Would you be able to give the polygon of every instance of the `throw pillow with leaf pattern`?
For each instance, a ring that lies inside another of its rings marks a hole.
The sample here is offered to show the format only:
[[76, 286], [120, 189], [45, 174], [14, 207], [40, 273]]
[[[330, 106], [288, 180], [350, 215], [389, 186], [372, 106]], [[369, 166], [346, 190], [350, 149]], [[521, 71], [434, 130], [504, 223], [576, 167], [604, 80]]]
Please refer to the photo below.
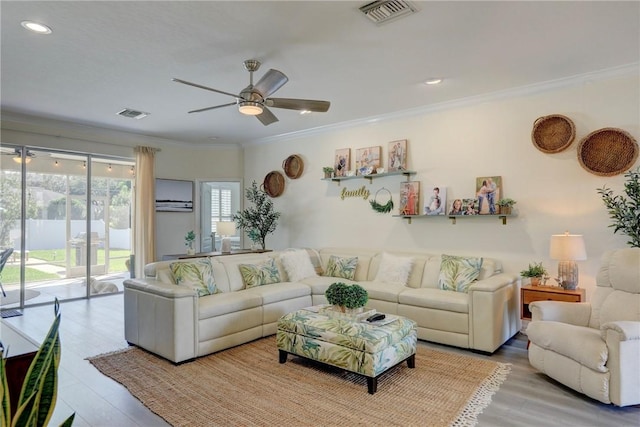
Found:
[[358, 261], [358, 257], [340, 257], [333, 255], [331, 255], [328, 261], [326, 269], [324, 275], [326, 276], [344, 278], [350, 280], [354, 280]]
[[248, 288], [270, 284], [277, 283], [281, 281], [279, 270], [274, 259], [272, 258], [258, 264], [240, 264], [239, 269], [243, 278], [246, 288]]
[[177, 285], [191, 287], [197, 292], [198, 296], [204, 296], [220, 292], [216, 286], [213, 274], [213, 269], [209, 258], [203, 258], [188, 262], [174, 262], [169, 265], [170, 270]]
[[468, 289], [472, 282], [478, 278], [482, 265], [483, 259], [481, 258], [442, 255], [438, 284], [440, 289], [458, 292], [468, 293]]

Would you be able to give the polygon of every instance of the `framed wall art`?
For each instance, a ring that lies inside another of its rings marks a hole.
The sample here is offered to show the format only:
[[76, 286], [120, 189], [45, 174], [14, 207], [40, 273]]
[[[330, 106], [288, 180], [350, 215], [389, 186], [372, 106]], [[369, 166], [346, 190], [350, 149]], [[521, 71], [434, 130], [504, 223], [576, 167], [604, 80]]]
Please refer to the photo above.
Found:
[[419, 215], [419, 205], [420, 183], [419, 181], [408, 181], [400, 183], [400, 196], [399, 211], [400, 215]]
[[337, 149], [335, 153], [334, 168], [334, 172], [336, 177], [347, 176], [347, 173], [350, 169], [350, 148]]
[[388, 143], [388, 154], [389, 158], [388, 163], [388, 169], [390, 172], [394, 171], [407, 170], [407, 140], [398, 140], [396, 141], [392, 141]]
[[444, 215], [446, 212], [446, 187], [439, 185], [434, 185], [432, 186], [426, 186], [425, 190], [424, 203], [424, 208], [423, 213], [426, 215]]
[[487, 177], [480, 177], [476, 178], [476, 195], [478, 202], [477, 210], [479, 215], [488, 214], [494, 215], [498, 213], [496, 206], [496, 202], [502, 197], [503, 192], [502, 187], [503, 185], [501, 176], [489, 176]]
[[[379, 167], [381, 167], [381, 146], [371, 147], [356, 149], [356, 171], [358, 175], [363, 175], [370, 174]], [[367, 168], [371, 168], [370, 170]]]
[[193, 181], [162, 179], [157, 178], [155, 182], [155, 202], [156, 212], [193, 212], [193, 203], [194, 185]]

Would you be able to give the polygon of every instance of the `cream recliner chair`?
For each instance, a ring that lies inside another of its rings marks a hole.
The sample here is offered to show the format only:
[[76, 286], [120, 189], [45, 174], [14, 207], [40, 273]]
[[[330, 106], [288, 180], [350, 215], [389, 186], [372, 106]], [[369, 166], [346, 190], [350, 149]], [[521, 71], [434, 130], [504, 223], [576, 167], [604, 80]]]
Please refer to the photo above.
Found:
[[605, 253], [596, 280], [597, 287], [589, 303], [574, 303], [551, 301], [537, 301], [530, 304], [532, 319], [526, 332], [530, 341], [528, 356], [533, 367], [565, 385], [602, 402], [623, 406], [640, 404], [640, 248], [628, 248]]

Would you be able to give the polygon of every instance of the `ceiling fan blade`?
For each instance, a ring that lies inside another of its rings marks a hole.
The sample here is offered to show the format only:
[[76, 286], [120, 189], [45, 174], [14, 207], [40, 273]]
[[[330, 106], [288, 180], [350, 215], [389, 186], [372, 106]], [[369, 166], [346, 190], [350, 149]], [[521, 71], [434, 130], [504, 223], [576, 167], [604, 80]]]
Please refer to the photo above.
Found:
[[243, 99], [238, 95], [227, 92], [215, 89], [209, 87], [194, 83], [183, 80], [176, 78], [172, 78], [172, 81], [199, 88], [207, 90], [226, 95], [233, 97], [237, 99]]
[[263, 106], [263, 112], [260, 114], [255, 116], [263, 125], [267, 126], [280, 120], [267, 108]]
[[210, 110], [225, 107], [235, 105], [237, 105], [237, 102], [233, 102], [231, 103], [225, 104], [209, 107], [204, 108], [190, 111], [187, 112], [189, 113], [196, 113]]
[[288, 77], [283, 73], [275, 69], [271, 69], [254, 85], [253, 89], [261, 94], [262, 98], [266, 98], [277, 91], [280, 88], [288, 81]]
[[306, 110], [314, 112], [327, 112], [330, 106], [330, 101], [298, 99], [284, 98], [269, 98], [264, 103], [270, 107], [297, 110]]

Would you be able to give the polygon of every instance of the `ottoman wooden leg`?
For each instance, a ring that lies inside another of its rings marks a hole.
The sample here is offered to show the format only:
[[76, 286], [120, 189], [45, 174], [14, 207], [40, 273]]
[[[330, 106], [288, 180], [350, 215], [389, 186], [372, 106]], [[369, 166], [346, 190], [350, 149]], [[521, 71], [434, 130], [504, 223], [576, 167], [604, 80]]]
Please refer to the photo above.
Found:
[[415, 368], [415, 354], [412, 354], [407, 360], [407, 364], [408, 368], [412, 368], [411, 369]]
[[283, 350], [279, 350], [279, 363], [282, 364], [286, 362], [287, 358], [287, 352]]
[[369, 394], [374, 394], [377, 390], [377, 378], [371, 377], [367, 377], [367, 381], [368, 391]]

